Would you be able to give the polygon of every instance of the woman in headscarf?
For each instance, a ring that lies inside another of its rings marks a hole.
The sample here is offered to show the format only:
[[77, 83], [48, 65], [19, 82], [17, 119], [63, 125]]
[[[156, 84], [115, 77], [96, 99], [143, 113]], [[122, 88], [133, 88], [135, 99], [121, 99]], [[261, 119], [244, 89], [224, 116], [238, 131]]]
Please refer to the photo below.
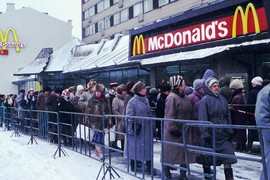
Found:
[[[219, 94], [219, 84], [217, 78], [211, 77], [206, 80], [205, 85], [205, 95], [200, 102], [198, 119], [204, 121], [209, 121], [215, 124], [231, 124], [231, 120], [229, 108], [227, 101], [223, 96]], [[216, 152], [225, 154], [234, 155], [234, 148], [231, 139], [233, 134], [233, 130], [228, 128], [215, 128], [216, 142]], [[220, 160], [224, 166], [224, 172], [226, 180], [233, 180], [233, 171], [230, 165], [237, 162], [237, 159], [229, 158], [217, 157], [217, 160]], [[208, 128], [204, 127], [206, 128], [201, 128], [201, 136], [204, 146], [209, 147], [213, 147], [213, 128]], [[206, 167], [204, 165], [204, 173], [210, 174], [210, 166]]]

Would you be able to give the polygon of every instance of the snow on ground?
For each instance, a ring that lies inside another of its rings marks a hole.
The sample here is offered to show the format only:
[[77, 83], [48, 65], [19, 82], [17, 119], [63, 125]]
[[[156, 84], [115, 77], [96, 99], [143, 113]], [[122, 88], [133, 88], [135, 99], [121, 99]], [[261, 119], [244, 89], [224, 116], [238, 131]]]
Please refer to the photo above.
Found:
[[[71, 180], [92, 179], [96, 179], [102, 163], [94, 159], [65, 148], [63, 149], [67, 152], [68, 156], [64, 156], [53, 158], [53, 155], [57, 149], [57, 146], [36, 138], [38, 144], [35, 143], [27, 145], [31, 137], [21, 134], [21, 137], [11, 137], [13, 131], [6, 131], [2, 128], [0, 128], [0, 180], [37, 180], [35, 179], [43, 180]], [[261, 171], [261, 164], [256, 162], [250, 162], [239, 159], [237, 164], [233, 165], [234, 171], [234, 176], [235, 180], [254, 180], [259, 179]], [[113, 155], [112, 164], [123, 170], [127, 169], [126, 163], [126, 159]], [[155, 161], [154, 168], [160, 169], [160, 144], [155, 144], [155, 150], [154, 157]], [[136, 178], [120, 171], [116, 170], [121, 177], [121, 179], [131, 180]], [[217, 168], [217, 179], [224, 180], [223, 168], [222, 166]], [[191, 169], [202, 172], [201, 165], [195, 164], [191, 165]], [[259, 156], [253, 155], [249, 155], [241, 153], [237, 153], [237, 155], [247, 157], [254, 157], [259, 158]], [[191, 179], [196, 180], [202, 179], [202, 176], [194, 174]], [[177, 171], [171, 171], [176, 178], [178, 175]], [[146, 175], [145, 179], [150, 179], [150, 177]], [[154, 177], [154, 179], [159, 179], [161, 178]], [[142, 177], [140, 173], [138, 177]], [[105, 179], [109, 179], [108, 175]], [[98, 178], [101, 179], [102, 175]]]

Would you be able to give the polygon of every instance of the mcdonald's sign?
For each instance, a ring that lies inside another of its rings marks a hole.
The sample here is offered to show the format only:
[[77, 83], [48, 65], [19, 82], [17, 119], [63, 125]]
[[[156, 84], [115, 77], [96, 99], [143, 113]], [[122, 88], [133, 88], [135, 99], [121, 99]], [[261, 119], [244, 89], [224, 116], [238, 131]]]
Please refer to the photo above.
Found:
[[[15, 48], [16, 53], [17, 52], [20, 52], [20, 48], [22, 48], [26, 47], [26, 44], [24, 43], [19, 43], [17, 35], [14, 29], [12, 28], [8, 28], [4, 34], [0, 29], [0, 47], [2, 47], [0, 51], [0, 55], [8, 55], [8, 51], [7, 48]], [[13, 41], [15, 42], [9, 42], [9, 37], [10, 33], [11, 33], [13, 37]]]
[[[160, 27], [163, 33], [149, 36], [149, 35], [145, 33], [141, 34], [137, 34], [132, 35], [131, 40], [132, 50], [130, 54], [132, 56], [142, 55], [146, 54], [170, 49], [198, 44], [231, 38], [235, 38], [239, 36], [243, 36], [249, 34], [257, 34], [263, 32], [268, 31], [268, 27], [265, 7], [260, 5], [256, 8], [253, 3], [249, 3], [246, 5], [240, 5], [232, 6], [231, 15], [205, 22], [196, 24], [195, 25], [178, 28], [173, 26], [181, 23], [175, 23], [169, 26], [174, 30], [170, 31], [164, 32], [165, 27]], [[154, 32], [159, 32], [156, 28]], [[219, 11], [216, 11], [217, 14]], [[142, 33], [143, 31], [139, 31]]]

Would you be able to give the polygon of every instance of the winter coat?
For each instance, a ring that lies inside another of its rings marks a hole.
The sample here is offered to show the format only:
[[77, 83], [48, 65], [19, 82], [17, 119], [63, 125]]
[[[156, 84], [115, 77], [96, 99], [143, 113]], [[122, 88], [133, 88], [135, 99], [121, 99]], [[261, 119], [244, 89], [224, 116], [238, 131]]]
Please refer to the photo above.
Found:
[[[181, 120], [189, 120], [191, 119], [192, 107], [191, 103], [188, 98], [185, 94], [179, 94], [175, 92], [170, 92], [170, 93], [166, 99], [165, 110], [165, 118]], [[166, 141], [178, 143], [183, 143], [182, 131], [183, 123], [174, 121], [165, 121], [164, 124], [164, 130], [163, 139]], [[185, 153], [184, 149], [178, 146], [168, 144], [164, 144], [164, 155], [163, 160], [165, 163], [176, 164], [185, 164]], [[186, 134], [186, 139], [188, 144], [192, 144], [192, 139], [191, 130], [192, 129], [188, 128]], [[190, 154], [189, 159], [189, 163], [195, 162], [195, 158], [194, 154]]]
[[[127, 120], [128, 142], [128, 146], [129, 158], [133, 160], [137, 160], [144, 161], [151, 160], [151, 155], [152, 157], [151, 150], [152, 143], [151, 134], [153, 132], [151, 129], [151, 120], [149, 120], [145, 118], [140, 119], [136, 118], [137, 119], [128, 118]], [[151, 109], [147, 98], [136, 95], [132, 98], [131, 98], [127, 105], [126, 110], [126, 115], [129, 116], [138, 116], [149, 117], [151, 112]]]
[[[112, 111], [114, 115], [124, 115], [125, 111], [124, 100], [124, 96], [120, 94], [116, 94], [116, 97], [113, 99], [112, 104]], [[115, 117], [116, 123], [115, 131], [120, 132], [125, 132], [125, 118], [123, 117]], [[116, 134], [117, 141], [118, 140], [124, 140], [124, 135], [118, 134]]]
[[39, 94], [37, 99], [36, 108], [38, 110], [45, 110], [46, 108], [45, 104], [46, 100], [45, 99], [45, 95], [43, 92]]
[[[218, 94], [218, 95], [214, 94], [206, 85], [205, 91], [205, 95], [200, 102], [198, 119], [201, 121], [209, 121], [213, 123], [214, 124], [231, 124], [231, 119], [228, 105], [227, 101], [223, 96]], [[226, 128], [218, 128], [215, 130], [216, 140], [216, 152], [232, 155], [234, 155], [234, 148], [232, 143], [231, 140], [233, 133], [232, 129]], [[201, 135], [202, 141], [204, 146], [208, 147], [212, 147], [213, 132], [213, 128], [201, 128]], [[237, 161], [236, 159], [226, 158], [222, 158], [218, 157], [221, 161], [224, 164], [228, 163], [229, 164], [236, 163]], [[208, 139], [208, 141], [204, 140]]]
[[[249, 93], [247, 103], [249, 105], [254, 105], [256, 104], [257, 96], [257, 95], [262, 88], [263, 87], [258, 85], [252, 89]], [[248, 115], [248, 124], [251, 125], [256, 125], [255, 121], [255, 117], [253, 116]], [[252, 106], [248, 107], [247, 111], [253, 113], [255, 112], [255, 106]]]
[[17, 100], [16, 98], [18, 105], [18, 117], [19, 119], [23, 119], [27, 116], [28, 112], [26, 110], [26, 105], [27, 103], [25, 99], [25, 95], [24, 94], [20, 94], [19, 96], [18, 94]]
[[[237, 110], [244, 110], [244, 107], [239, 106], [241, 105], [245, 105], [245, 99], [241, 89], [239, 89], [232, 94], [231, 106], [233, 109], [229, 112], [231, 112], [231, 116], [232, 124], [237, 125], [246, 125], [246, 115], [243, 113], [238, 112]], [[232, 141], [234, 142], [241, 143], [245, 143], [247, 140], [246, 133], [246, 129], [233, 129], [233, 133], [234, 132]], [[234, 104], [236, 105], [238, 106], [234, 106]]]
[[231, 100], [232, 93], [229, 87], [230, 81], [230, 77], [222, 77], [219, 81], [220, 88], [220, 92], [219, 94], [223, 96], [227, 101], [228, 104]]
[[198, 118], [198, 113], [200, 100], [201, 100], [203, 96], [204, 95], [198, 92], [199, 91], [194, 90], [192, 94], [188, 95], [188, 97], [192, 105], [193, 109], [192, 118], [193, 120], [197, 120]]
[[[256, 122], [258, 126], [264, 126], [262, 127], [270, 126], [270, 85], [267, 85], [258, 93], [255, 111], [255, 116]], [[262, 130], [262, 133], [264, 145], [264, 152], [267, 170], [268, 177], [269, 179], [270, 171], [270, 130], [268, 129], [266, 130]], [[263, 176], [264, 174], [264, 172], [262, 172], [260, 180], [265, 180]]]
[[78, 99], [77, 106], [77, 108], [81, 110], [81, 112], [85, 113], [89, 113], [89, 109], [87, 107], [89, 99], [91, 99], [93, 95], [92, 93], [88, 92], [84, 92], [78, 97], [80, 98], [73, 98], [73, 101], [77, 101], [75, 100]]
[[165, 112], [165, 104], [167, 96], [166, 94], [162, 93], [161, 93], [159, 98], [157, 102], [156, 115], [156, 117], [160, 118], [164, 118]]
[[129, 101], [134, 95], [134, 93], [133, 93], [129, 91], [129, 93], [128, 91], [124, 99], [125, 110], [127, 106], [127, 104]]
[[[103, 94], [101, 100], [98, 100], [94, 94], [88, 101], [88, 105], [87, 106], [89, 109], [89, 113], [91, 114], [100, 115], [111, 114], [110, 103], [108, 99], [107, 99]], [[92, 127], [93, 125], [96, 129], [100, 129], [101, 131], [107, 124], [105, 119], [104, 126], [103, 125], [103, 118], [101, 117], [90, 116], [90, 123]]]

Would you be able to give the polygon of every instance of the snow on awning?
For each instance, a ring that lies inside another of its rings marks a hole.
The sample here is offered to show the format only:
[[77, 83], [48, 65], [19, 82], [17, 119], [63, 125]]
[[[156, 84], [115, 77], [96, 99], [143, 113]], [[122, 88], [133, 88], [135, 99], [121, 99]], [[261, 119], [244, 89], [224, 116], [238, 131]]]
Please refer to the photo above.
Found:
[[94, 69], [96, 70], [100, 68], [104, 68], [107, 67], [132, 64], [139, 61], [129, 61], [128, 58], [129, 37], [128, 35], [124, 36], [120, 35], [116, 35], [114, 39], [106, 41], [100, 50], [98, 54], [93, 53], [89, 56], [88, 56], [79, 63], [74, 64], [74, 66], [69, 66], [69, 67], [65, 69], [64, 73], [75, 72], [90, 70]]
[[43, 48], [40, 52], [36, 59], [24, 67], [20, 69], [14, 74], [15, 76], [28, 75], [38, 74], [43, 71], [47, 64], [49, 60], [50, 54], [54, 53], [52, 48]]
[[29, 76], [21, 76], [11, 82], [14, 84], [22, 83], [34, 81], [35, 80], [35, 76], [33, 75]]
[[55, 72], [59, 71], [61, 72], [63, 71], [65, 66], [69, 63], [70, 59], [73, 57], [75, 48], [78, 45], [84, 45], [85, 43], [81, 41], [77, 38], [74, 38], [73, 40], [61, 48], [56, 51], [51, 55], [50, 60], [44, 72]]
[[270, 43], [270, 39], [265, 39], [263, 40], [256, 40], [248, 42], [246, 42], [238, 44], [233, 44], [222, 46], [220, 46], [209, 48], [197, 50], [185, 52], [181, 52], [172, 54], [155, 57], [148, 58], [140, 60], [142, 66], [143, 65], [149, 65], [168, 62], [173, 62], [177, 61], [195, 59], [199, 59], [203, 58], [216, 54], [220, 53], [224, 51], [229, 50], [232, 48], [242, 47], [245, 46], [255, 45], [259, 44]]

